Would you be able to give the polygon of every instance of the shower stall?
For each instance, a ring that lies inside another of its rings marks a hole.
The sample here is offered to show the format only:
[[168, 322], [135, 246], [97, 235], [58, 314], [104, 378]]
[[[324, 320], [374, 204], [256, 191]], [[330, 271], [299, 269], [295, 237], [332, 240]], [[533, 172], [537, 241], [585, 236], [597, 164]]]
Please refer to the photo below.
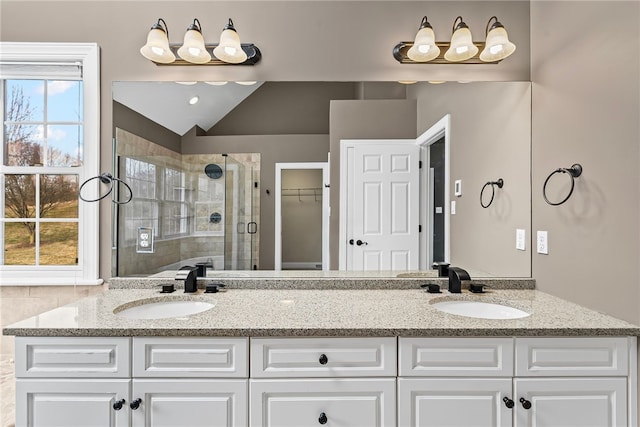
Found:
[[139, 137], [117, 129], [114, 171], [132, 188], [133, 198], [130, 203], [114, 206], [114, 271], [113, 276], [136, 276], [153, 274], [203, 262], [215, 270], [249, 270], [258, 268], [259, 226], [259, 181], [260, 155], [255, 153], [235, 154], [198, 154], [182, 155], [155, 144], [144, 146], [144, 155], [135, 152], [142, 146], [131, 141]]

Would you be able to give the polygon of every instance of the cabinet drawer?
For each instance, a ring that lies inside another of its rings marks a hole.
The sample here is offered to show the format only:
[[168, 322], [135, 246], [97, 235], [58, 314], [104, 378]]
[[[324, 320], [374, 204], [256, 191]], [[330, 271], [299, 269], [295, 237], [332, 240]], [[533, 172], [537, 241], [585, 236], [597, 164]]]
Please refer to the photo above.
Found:
[[555, 338], [516, 338], [516, 376], [526, 376], [530, 377], [545, 376], [628, 376], [628, 361], [629, 354], [628, 339], [621, 337], [577, 337], [573, 338], [559, 337]]
[[248, 338], [165, 338], [161, 337], [143, 338], [135, 337], [133, 341], [133, 377], [215, 377], [244, 378], [248, 377]]
[[15, 337], [15, 372], [17, 378], [73, 377], [114, 378], [130, 378], [130, 339], [122, 337], [84, 337], [80, 338], [70, 337], [61, 338], [57, 337]]
[[399, 345], [399, 366], [400, 376], [427, 376], [431, 377], [454, 376], [480, 376], [484, 377], [497, 376], [513, 376], [513, 338], [400, 338]]
[[251, 376], [256, 378], [277, 377], [345, 377], [378, 376], [396, 376], [396, 338], [292, 338], [280, 339], [256, 338], [251, 340]]
[[395, 379], [389, 378], [380, 379], [316, 379], [312, 380], [288, 379], [250, 380], [250, 427], [272, 426], [313, 426], [323, 424], [328, 426], [355, 427], [396, 426]]

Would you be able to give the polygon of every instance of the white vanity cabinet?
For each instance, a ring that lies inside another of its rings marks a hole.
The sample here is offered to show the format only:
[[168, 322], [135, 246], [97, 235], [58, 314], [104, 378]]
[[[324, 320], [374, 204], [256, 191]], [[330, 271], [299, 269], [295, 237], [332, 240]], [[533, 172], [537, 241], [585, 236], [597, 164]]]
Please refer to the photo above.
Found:
[[442, 425], [461, 427], [476, 425], [502, 427], [590, 427], [618, 427], [629, 426], [636, 414], [628, 411], [628, 390], [635, 382], [630, 380], [630, 351], [636, 351], [636, 338], [599, 337], [595, 338], [572, 337], [566, 338], [401, 338], [399, 342], [398, 423], [400, 427]]
[[247, 425], [248, 403], [247, 393], [248, 359], [248, 338], [223, 339], [219, 338], [66, 338], [37, 338], [17, 337], [16, 342], [16, 426], [43, 426], [78, 427], [101, 426], [222, 426], [231, 427]]
[[397, 366], [397, 347], [396, 338], [286, 338], [282, 339], [254, 338], [251, 343], [250, 416], [250, 427], [294, 427], [320, 425], [348, 427], [388, 427], [396, 425], [396, 407], [395, 403]]

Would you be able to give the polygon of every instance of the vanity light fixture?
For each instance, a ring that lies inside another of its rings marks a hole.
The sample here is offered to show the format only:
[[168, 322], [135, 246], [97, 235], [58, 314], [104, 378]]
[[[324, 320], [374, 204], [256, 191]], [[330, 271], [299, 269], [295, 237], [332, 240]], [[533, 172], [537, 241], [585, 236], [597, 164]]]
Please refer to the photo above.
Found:
[[[499, 61], [511, 55], [515, 51], [516, 47], [513, 43], [509, 41], [507, 32], [502, 24], [498, 21], [496, 16], [492, 16], [489, 20], [486, 27], [485, 36], [486, 37], [485, 46], [479, 57], [483, 62]], [[493, 19], [493, 23], [489, 29], [489, 26], [492, 21]]]
[[452, 32], [451, 42], [449, 48], [445, 53], [444, 57], [447, 61], [454, 62], [459, 62], [467, 60], [475, 56], [478, 52], [478, 48], [473, 42], [471, 33], [468, 26], [463, 20], [461, 16], [459, 16], [454, 20]]
[[407, 52], [407, 57], [416, 62], [427, 62], [436, 58], [440, 53], [440, 49], [435, 43], [435, 35], [433, 29], [426, 16], [424, 16], [421, 22], [421, 24], [417, 33], [412, 47]]
[[219, 44], [205, 44], [200, 21], [196, 18], [186, 31], [182, 45], [169, 43], [167, 23], [160, 17], [157, 22], [151, 28], [147, 37], [147, 43], [140, 49], [140, 53], [146, 58], [158, 65], [253, 65], [261, 60], [261, 52], [253, 43], [240, 43], [240, 39], [233, 25], [233, 21], [229, 19], [228, 24], [224, 27]]
[[196, 18], [186, 31], [183, 44], [177, 51], [178, 55], [183, 59], [194, 64], [203, 64], [209, 62], [211, 59], [211, 54], [206, 50], [199, 20]]
[[509, 39], [505, 28], [498, 20], [496, 16], [492, 16], [487, 23], [485, 32], [486, 40], [482, 42], [474, 42], [469, 28], [461, 16], [457, 16], [453, 23], [451, 40], [447, 42], [435, 41], [435, 36], [433, 28], [424, 15], [414, 41], [410, 42], [400, 42], [393, 49], [393, 57], [402, 64], [420, 63], [439, 64], [478, 64], [491, 63], [495, 64], [508, 57], [515, 51], [516, 47]]

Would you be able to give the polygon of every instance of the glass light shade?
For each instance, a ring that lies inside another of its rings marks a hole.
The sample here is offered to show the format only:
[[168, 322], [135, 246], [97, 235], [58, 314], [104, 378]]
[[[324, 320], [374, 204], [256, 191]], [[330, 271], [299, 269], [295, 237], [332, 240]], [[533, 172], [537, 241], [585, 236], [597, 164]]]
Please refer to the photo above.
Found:
[[435, 35], [433, 29], [429, 26], [421, 29], [417, 32], [413, 46], [407, 51], [407, 57], [416, 62], [427, 62], [436, 58], [440, 53], [440, 49], [435, 43]]
[[256, 81], [236, 81], [236, 83], [240, 85], [247, 86], [255, 85], [258, 82]]
[[472, 41], [472, 36], [470, 30], [466, 26], [455, 30], [452, 36], [450, 46], [444, 56], [447, 61], [458, 62], [466, 60], [471, 58], [477, 54], [478, 50], [477, 46], [474, 45]]
[[204, 39], [201, 32], [191, 26], [185, 34], [183, 45], [178, 50], [178, 55], [183, 59], [189, 62], [197, 64], [203, 64], [208, 62], [211, 60], [211, 56], [207, 51], [204, 43]]
[[214, 86], [220, 86], [228, 84], [228, 81], [205, 81], [205, 83]]
[[499, 61], [511, 55], [515, 51], [516, 47], [513, 43], [509, 41], [507, 32], [502, 26], [491, 29], [487, 35], [485, 47], [479, 57], [481, 61], [488, 62]]
[[176, 58], [172, 51], [170, 50], [168, 38], [166, 32], [158, 25], [154, 25], [147, 35], [147, 43], [140, 49], [140, 53], [146, 58], [154, 62], [166, 64], [174, 62]]
[[213, 51], [214, 55], [221, 61], [233, 64], [237, 64], [245, 62], [247, 60], [247, 56], [241, 47], [239, 36], [233, 27], [226, 26], [220, 37], [220, 43]]

